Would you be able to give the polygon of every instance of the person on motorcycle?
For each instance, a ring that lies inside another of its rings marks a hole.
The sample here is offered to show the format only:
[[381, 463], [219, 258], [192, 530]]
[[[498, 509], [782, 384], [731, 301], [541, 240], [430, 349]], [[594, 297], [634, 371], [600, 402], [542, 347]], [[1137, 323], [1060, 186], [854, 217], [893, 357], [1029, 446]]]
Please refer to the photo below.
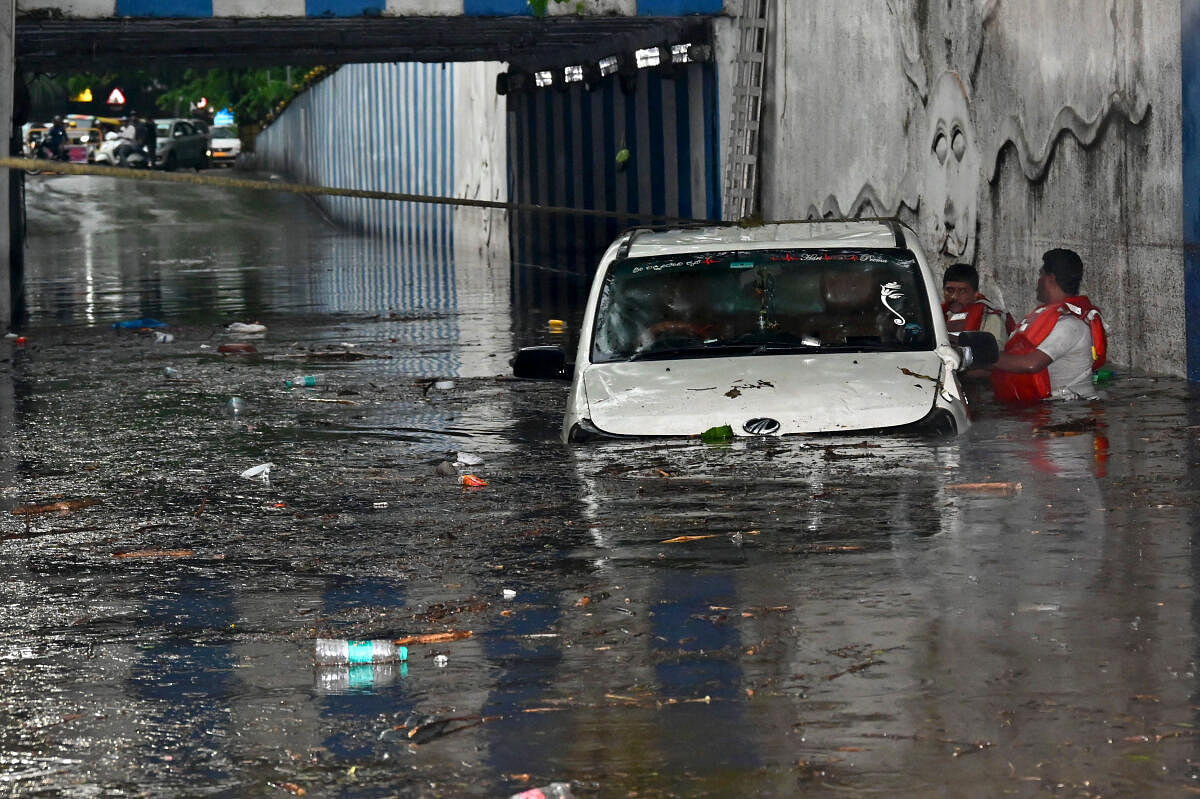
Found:
[[67, 133], [63, 121], [63, 116], [54, 116], [52, 123], [43, 140], [46, 149], [51, 159], [63, 161], [67, 160], [68, 156], [66, 149], [67, 139]]
[[120, 144], [116, 147], [114, 153], [118, 164], [124, 165], [128, 156], [138, 148], [138, 137], [137, 128], [132, 118], [127, 116], [122, 118], [121, 123], [120, 136], [122, 140]]

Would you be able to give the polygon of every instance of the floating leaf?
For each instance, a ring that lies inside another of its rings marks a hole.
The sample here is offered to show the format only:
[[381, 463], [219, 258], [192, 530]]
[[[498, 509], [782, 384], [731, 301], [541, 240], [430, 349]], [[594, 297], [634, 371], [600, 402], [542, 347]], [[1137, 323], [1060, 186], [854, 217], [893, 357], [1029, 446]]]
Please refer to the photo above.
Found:
[[701, 434], [701, 440], [706, 443], [712, 444], [719, 443], [725, 443], [733, 439], [734, 434], [731, 426], [727, 424], [722, 426], [714, 427], [708, 429]]

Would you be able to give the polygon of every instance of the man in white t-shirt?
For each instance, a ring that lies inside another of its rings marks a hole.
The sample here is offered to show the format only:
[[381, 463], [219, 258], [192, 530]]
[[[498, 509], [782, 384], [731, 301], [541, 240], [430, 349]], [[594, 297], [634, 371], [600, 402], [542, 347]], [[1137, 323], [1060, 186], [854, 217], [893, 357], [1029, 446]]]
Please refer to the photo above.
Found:
[[[1063, 399], [1090, 399], [1097, 396], [1092, 379], [1092, 370], [1098, 354], [1106, 349], [1099, 313], [1086, 297], [1078, 294], [1083, 271], [1081, 258], [1071, 250], [1054, 249], [1045, 252], [1037, 286], [1037, 298], [1040, 305], [1022, 321], [992, 368], [992, 382], [998, 399], [1024, 401], [1054, 398]], [[1093, 334], [1100, 330], [1101, 342], [1093, 341]]]

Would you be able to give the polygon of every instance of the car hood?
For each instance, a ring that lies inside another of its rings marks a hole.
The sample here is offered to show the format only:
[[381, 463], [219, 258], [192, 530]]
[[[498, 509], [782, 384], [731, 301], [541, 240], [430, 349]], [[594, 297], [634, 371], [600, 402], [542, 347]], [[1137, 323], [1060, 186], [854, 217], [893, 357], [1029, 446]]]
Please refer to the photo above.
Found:
[[934, 351], [893, 353], [804, 354], [607, 363], [585, 366], [579, 377], [586, 393], [587, 415], [598, 430], [615, 435], [695, 435], [715, 426], [730, 425], [735, 435], [751, 435], [745, 426], [751, 419], [777, 420], [779, 434], [845, 431], [899, 426], [919, 421], [931, 411], [941, 388], [943, 361]]

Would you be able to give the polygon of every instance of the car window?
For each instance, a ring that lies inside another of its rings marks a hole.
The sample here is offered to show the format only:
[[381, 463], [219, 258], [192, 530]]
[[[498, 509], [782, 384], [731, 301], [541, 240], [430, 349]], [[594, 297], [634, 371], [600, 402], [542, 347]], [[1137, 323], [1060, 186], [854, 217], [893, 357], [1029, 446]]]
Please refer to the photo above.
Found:
[[177, 131], [182, 135], [193, 135], [194, 131], [188, 122], [177, 122]]
[[236, 132], [233, 128], [221, 126], [223, 127], [215, 127], [211, 129], [211, 137], [214, 139], [225, 139], [236, 138], [238, 137]]
[[171, 133], [171, 123], [169, 122], [159, 121], [155, 124], [157, 136], [162, 137], [169, 137]]
[[930, 350], [935, 346], [929, 306], [917, 261], [909, 251], [842, 249], [776, 249], [704, 253], [629, 259], [613, 264], [601, 288], [591, 347], [593, 363], [644, 357], [686, 357], [766, 354], [791, 350], [822, 352]]

